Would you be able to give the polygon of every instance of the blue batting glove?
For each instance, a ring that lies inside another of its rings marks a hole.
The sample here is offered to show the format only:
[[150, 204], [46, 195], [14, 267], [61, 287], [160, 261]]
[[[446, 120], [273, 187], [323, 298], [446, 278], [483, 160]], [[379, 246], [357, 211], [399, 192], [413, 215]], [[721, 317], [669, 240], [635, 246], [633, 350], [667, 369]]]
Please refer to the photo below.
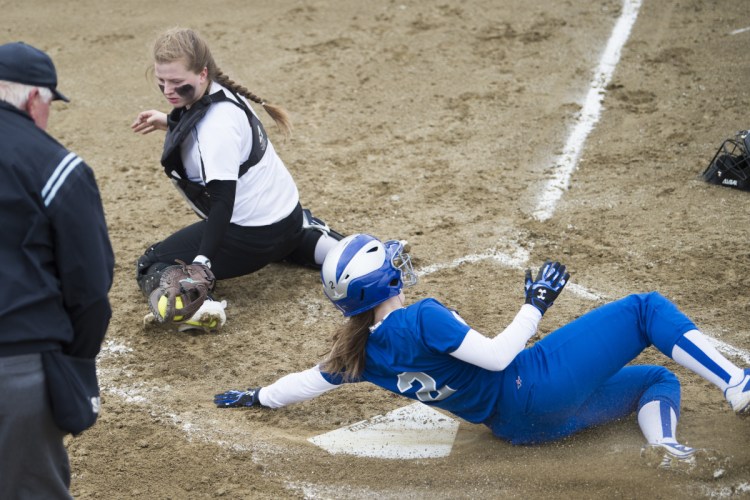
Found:
[[246, 391], [230, 390], [223, 393], [217, 394], [214, 397], [214, 404], [220, 408], [243, 407], [251, 407], [255, 405], [260, 405], [259, 398], [259, 393], [260, 387], [256, 388], [251, 388]]
[[530, 304], [537, 308], [543, 315], [546, 311], [552, 305], [567, 283], [570, 275], [566, 271], [566, 267], [558, 262], [546, 261], [540, 268], [535, 280], [531, 280], [531, 270], [527, 270], [525, 276], [525, 303]]

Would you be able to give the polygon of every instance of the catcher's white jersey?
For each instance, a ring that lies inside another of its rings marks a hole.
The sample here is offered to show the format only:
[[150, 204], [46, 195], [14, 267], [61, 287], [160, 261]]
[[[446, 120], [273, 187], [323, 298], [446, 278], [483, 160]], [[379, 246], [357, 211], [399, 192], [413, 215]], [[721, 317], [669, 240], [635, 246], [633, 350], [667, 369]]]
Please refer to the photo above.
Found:
[[[181, 158], [189, 180], [203, 184], [215, 180], [237, 181], [236, 195], [231, 222], [243, 226], [264, 226], [280, 221], [291, 213], [299, 201], [299, 192], [292, 177], [270, 141], [263, 158], [244, 175], [238, 179], [239, 167], [249, 157], [252, 147], [252, 132], [246, 115], [241, 109], [229, 102], [214, 103], [181, 145]], [[223, 91], [231, 100], [236, 100], [232, 93], [214, 81], [209, 92]], [[240, 96], [251, 109], [246, 100]]]

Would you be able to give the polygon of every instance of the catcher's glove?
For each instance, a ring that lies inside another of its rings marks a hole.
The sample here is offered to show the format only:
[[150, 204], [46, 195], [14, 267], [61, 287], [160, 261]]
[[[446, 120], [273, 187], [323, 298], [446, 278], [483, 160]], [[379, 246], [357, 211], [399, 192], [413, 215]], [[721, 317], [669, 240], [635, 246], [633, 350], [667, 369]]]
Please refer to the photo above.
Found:
[[177, 260], [178, 264], [165, 269], [161, 276], [159, 285], [149, 296], [149, 307], [157, 322], [164, 323], [171, 321], [180, 322], [189, 320], [201, 306], [215, 287], [215, 278], [211, 270], [205, 265], [197, 263], [189, 264]]

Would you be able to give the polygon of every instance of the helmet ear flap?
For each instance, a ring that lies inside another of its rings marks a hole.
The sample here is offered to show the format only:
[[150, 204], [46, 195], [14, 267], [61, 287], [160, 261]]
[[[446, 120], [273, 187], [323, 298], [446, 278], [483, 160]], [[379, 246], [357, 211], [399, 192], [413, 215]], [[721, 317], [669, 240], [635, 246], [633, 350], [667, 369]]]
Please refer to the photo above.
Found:
[[708, 183], [725, 186], [750, 192], [750, 133], [746, 131], [739, 131], [734, 139], [727, 139], [720, 146], [709, 164], [702, 174], [702, 178]]

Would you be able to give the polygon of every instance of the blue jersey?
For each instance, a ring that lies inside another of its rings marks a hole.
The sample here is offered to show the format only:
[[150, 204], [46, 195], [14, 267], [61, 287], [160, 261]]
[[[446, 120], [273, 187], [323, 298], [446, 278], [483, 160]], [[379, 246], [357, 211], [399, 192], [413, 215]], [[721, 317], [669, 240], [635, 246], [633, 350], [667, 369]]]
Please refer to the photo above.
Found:
[[[481, 423], [494, 411], [500, 393], [499, 388], [503, 373], [490, 371], [460, 360], [449, 355], [460, 346], [470, 328], [458, 315], [434, 299], [424, 299], [408, 307], [391, 312], [370, 334], [366, 347], [365, 369], [359, 381], [368, 381], [392, 392], [444, 409], [470, 422]], [[340, 378], [324, 372], [324, 376], [330, 383], [341, 383]]]

